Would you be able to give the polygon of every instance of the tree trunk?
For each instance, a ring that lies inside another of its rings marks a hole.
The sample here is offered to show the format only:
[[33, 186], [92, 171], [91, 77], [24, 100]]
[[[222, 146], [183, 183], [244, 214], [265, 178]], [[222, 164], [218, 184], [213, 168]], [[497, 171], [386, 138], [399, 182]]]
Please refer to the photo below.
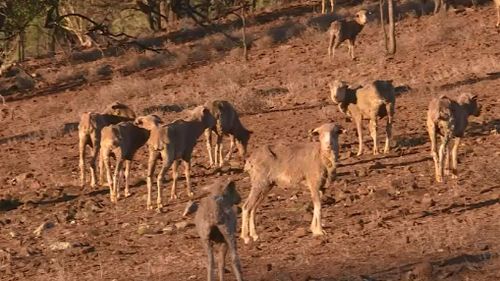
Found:
[[385, 11], [385, 0], [379, 0], [379, 5], [380, 19], [380, 23], [382, 28], [384, 40], [386, 54], [388, 51], [388, 40], [386, 28]]
[[246, 28], [245, 9], [247, 8], [243, 7], [241, 10], [242, 29], [242, 35], [243, 51], [243, 55], [246, 62], [248, 59], [247, 43], [246, 38]]
[[25, 57], [25, 33], [26, 32], [22, 31], [19, 33], [18, 42], [18, 61], [20, 62], [24, 61]]
[[396, 52], [396, 45], [395, 30], [394, 11], [394, 0], [388, 0], [388, 7], [389, 27], [389, 51], [388, 53], [393, 56]]
[[152, 31], [157, 31], [161, 30], [161, 19], [160, 12], [161, 14], [160, 5], [160, 1], [156, 0], [147, 0], [147, 5], [149, 6], [150, 12], [148, 16], [149, 17], [149, 21], [150, 27]]

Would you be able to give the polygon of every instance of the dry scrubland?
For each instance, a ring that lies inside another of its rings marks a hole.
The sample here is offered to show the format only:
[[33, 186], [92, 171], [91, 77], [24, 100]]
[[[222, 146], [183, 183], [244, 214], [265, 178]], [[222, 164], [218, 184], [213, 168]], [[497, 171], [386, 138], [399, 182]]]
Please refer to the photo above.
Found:
[[[248, 245], [238, 242], [244, 277], [249, 280], [361, 280], [361, 275], [383, 280], [413, 280], [411, 274], [426, 278], [425, 267], [430, 263], [435, 280], [500, 280], [500, 196], [500, 143], [499, 139], [500, 37], [494, 26], [495, 8], [489, 3], [476, 9], [433, 16], [416, 17], [417, 12], [408, 10], [397, 24], [398, 52], [391, 61], [384, 58], [379, 25], [372, 18], [361, 33], [356, 46], [357, 61], [350, 61], [344, 45], [339, 48], [334, 64], [328, 63], [326, 27], [333, 17], [310, 13], [311, 7], [297, 7], [261, 16], [248, 29], [252, 45], [248, 62], [242, 62], [240, 49], [231, 47], [222, 36], [214, 35], [187, 42], [170, 42], [165, 44], [172, 54], [136, 53], [130, 50], [115, 56], [73, 59], [39, 60], [28, 62], [28, 70], [38, 74], [36, 89], [8, 95], [1, 111], [0, 142], [0, 280], [203, 280], [205, 276], [205, 256], [191, 220], [181, 218], [186, 199], [185, 188], [179, 188], [181, 199], [167, 204], [160, 213], [145, 210], [147, 150], [140, 150], [132, 168], [132, 196], [110, 204], [107, 188], [82, 190], [78, 185], [78, 143], [75, 123], [82, 111], [99, 110], [114, 100], [124, 101], [140, 114], [156, 112], [166, 121], [173, 120], [180, 110], [216, 98], [229, 99], [242, 113], [242, 122], [254, 132], [249, 147], [250, 152], [260, 145], [279, 142], [288, 143], [307, 140], [307, 130], [331, 120], [348, 128], [348, 133], [341, 136], [341, 156], [337, 179], [328, 186], [322, 200], [325, 237], [312, 238], [307, 230], [312, 217], [309, 193], [303, 188], [273, 189], [258, 213], [260, 241]], [[328, 84], [333, 78], [359, 84], [378, 79], [393, 79], [394, 85], [406, 90], [397, 97], [393, 149], [388, 155], [374, 156], [370, 154], [371, 140], [365, 132], [365, 155], [356, 158], [357, 142], [354, 125], [330, 102]], [[457, 95], [465, 91], [478, 94], [482, 116], [472, 119], [459, 151], [459, 179], [440, 184], [434, 183], [433, 166], [425, 123], [428, 101], [437, 94]], [[250, 189], [249, 180], [236, 161], [220, 174], [206, 169], [208, 161], [204, 143], [199, 143], [194, 152], [192, 178], [195, 192], [216, 178], [232, 175], [242, 196], [246, 198]], [[359, 7], [339, 10], [340, 14], [354, 13]]]

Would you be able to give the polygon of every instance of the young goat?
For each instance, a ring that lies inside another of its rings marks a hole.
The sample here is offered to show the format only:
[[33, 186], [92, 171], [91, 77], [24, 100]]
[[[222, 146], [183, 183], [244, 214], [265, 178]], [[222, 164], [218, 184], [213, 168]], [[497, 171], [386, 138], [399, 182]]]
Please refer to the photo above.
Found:
[[[114, 101], [103, 113], [86, 112], [82, 114], [80, 120], [78, 128], [79, 132], [79, 155], [80, 183], [83, 187], [85, 183], [85, 154], [86, 146], [89, 145], [92, 149], [92, 158], [90, 163], [91, 179], [91, 187], [95, 187], [96, 183], [96, 162], [99, 155], [101, 134], [101, 130], [106, 126], [119, 123], [125, 121], [129, 121], [135, 119], [135, 113], [130, 108], [123, 104]], [[102, 182], [103, 174], [103, 170], [100, 166], [100, 179]]]
[[[110, 189], [110, 193], [111, 201], [116, 203], [120, 196], [119, 189], [119, 180], [124, 160], [125, 162], [125, 197], [129, 197], [129, 185], [130, 163], [138, 149], [145, 145], [149, 137], [149, 131], [134, 125], [132, 121], [128, 121], [113, 125], [107, 126], [102, 129], [101, 135], [100, 162], [100, 167], [105, 167], [107, 179]], [[110, 166], [110, 161], [109, 157], [111, 153], [114, 153], [116, 160], [116, 165], [113, 177], [111, 177]]]
[[[449, 141], [454, 137], [454, 142], [452, 148], [452, 177], [457, 178], [457, 159], [458, 147], [460, 142], [460, 138], [464, 136], [465, 130], [468, 123], [468, 115], [479, 116], [480, 112], [480, 108], [477, 102], [477, 96], [466, 93], [460, 95], [456, 101], [444, 95], [438, 97], [431, 100], [427, 115], [427, 123], [428, 131], [431, 142], [431, 152], [435, 165], [435, 174], [437, 182], [443, 182], [443, 174], [446, 164], [446, 172], [448, 172], [449, 164]], [[436, 149], [436, 136], [438, 133], [441, 137], [442, 142], [439, 148], [439, 155]]]
[[387, 117], [386, 132], [386, 139], [384, 153], [388, 152], [390, 148], [390, 140], [392, 136], [392, 125], [395, 108], [395, 91], [391, 81], [382, 81], [378, 80], [361, 88], [352, 89], [344, 82], [337, 80], [329, 84], [330, 88], [332, 101], [339, 106], [340, 111], [351, 116], [356, 124], [359, 142], [358, 156], [363, 153], [362, 120], [366, 118], [370, 120], [369, 130], [374, 142], [373, 153], [378, 155], [377, 124], [377, 119]]
[[233, 273], [238, 281], [242, 281], [241, 267], [237, 251], [235, 235], [237, 224], [237, 215], [234, 206], [240, 203], [241, 199], [239, 194], [236, 189], [234, 182], [230, 180], [226, 181], [219, 180], [214, 183], [204, 188], [210, 194], [202, 199], [197, 210], [189, 204], [183, 216], [196, 211], [195, 222], [197, 230], [208, 256], [207, 267], [207, 280], [214, 280], [215, 267], [213, 250], [214, 246], [218, 248], [217, 261], [219, 280], [223, 281], [225, 258], [227, 250], [229, 250], [232, 262]]
[[[242, 124], [235, 109], [228, 101], [216, 100], [214, 101], [208, 102], [204, 105], [214, 117], [217, 125], [212, 128], [207, 129], [205, 133], [210, 164], [212, 166], [217, 166], [221, 167], [223, 165], [223, 161], [226, 162], [230, 160], [233, 150], [235, 142], [238, 149], [239, 154], [241, 158], [244, 158], [246, 154], [248, 142], [252, 132], [246, 129]], [[223, 135], [229, 135], [231, 141], [229, 150], [223, 159], [222, 154], [222, 139]], [[216, 141], [214, 153], [215, 161], [212, 155], [212, 131], [216, 132]]]
[[206, 129], [215, 126], [215, 119], [204, 106], [198, 106], [190, 112], [190, 117], [183, 120], [179, 119], [167, 125], [161, 125], [158, 117], [150, 115], [137, 118], [134, 124], [151, 132], [147, 142], [149, 150], [149, 154], [147, 178], [148, 197], [147, 202], [147, 208], [152, 210], [151, 201], [152, 178], [157, 160], [161, 155], [162, 161], [162, 165], [157, 178], [157, 206], [158, 210], [162, 207], [161, 198], [161, 181], [166, 171], [172, 166], [172, 173], [173, 183], [170, 198], [175, 200], [177, 196], [176, 190], [178, 161], [182, 161], [185, 169], [187, 193], [189, 197], [193, 196], [190, 183], [190, 173], [192, 152], [197, 140]]
[[254, 241], [258, 239], [255, 227], [255, 213], [257, 208], [274, 185], [287, 185], [298, 184], [304, 181], [309, 188], [314, 206], [313, 217], [310, 229], [314, 235], [323, 235], [323, 230], [321, 224], [321, 209], [320, 192], [331, 177], [335, 175], [338, 158], [339, 148], [338, 137], [344, 130], [339, 126], [332, 123], [327, 123], [309, 132], [313, 135], [319, 135], [319, 142], [302, 143], [293, 145], [281, 145], [264, 146], [255, 151], [246, 161], [245, 170], [249, 173], [251, 181], [251, 190], [249, 196], [243, 206], [241, 236], [247, 244], [252, 236]]
[[330, 37], [328, 49], [328, 55], [331, 61], [333, 61], [335, 53], [335, 49], [338, 48], [341, 43], [347, 40], [348, 44], [348, 52], [353, 60], [355, 59], [354, 52], [354, 47], [356, 38], [363, 28], [367, 21], [367, 10], [359, 10], [355, 15], [355, 20], [344, 20], [336, 21], [332, 22], [328, 32], [329, 32]]

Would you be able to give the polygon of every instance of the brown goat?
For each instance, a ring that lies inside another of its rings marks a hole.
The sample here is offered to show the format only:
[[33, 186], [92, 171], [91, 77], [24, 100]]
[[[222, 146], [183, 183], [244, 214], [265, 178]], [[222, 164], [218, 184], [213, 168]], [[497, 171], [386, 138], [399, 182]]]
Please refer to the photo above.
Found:
[[[145, 145], [149, 137], [149, 131], [134, 125], [132, 121], [127, 121], [114, 125], [110, 125], [103, 128], [101, 134], [100, 167], [105, 167], [108, 184], [110, 188], [110, 193], [111, 201], [116, 203], [120, 196], [119, 187], [119, 179], [122, 169], [123, 163], [125, 160], [125, 197], [129, 197], [129, 185], [130, 163], [138, 149]], [[111, 177], [110, 166], [110, 161], [109, 157], [112, 152], [116, 158], [116, 164], [113, 177]]]
[[330, 37], [328, 49], [328, 55], [331, 61], [333, 61], [335, 53], [335, 49], [338, 48], [341, 43], [347, 40], [348, 44], [348, 52], [353, 60], [355, 59], [354, 52], [354, 47], [356, 38], [363, 28], [367, 21], [367, 10], [359, 10], [355, 15], [355, 20], [345, 20], [335, 21], [331, 23], [330, 27], [328, 32]]
[[[91, 186], [95, 187], [97, 179], [96, 178], [96, 162], [99, 155], [100, 146], [101, 130], [106, 126], [113, 124], [117, 124], [124, 121], [132, 121], [135, 117], [135, 113], [130, 108], [123, 104], [116, 102], [114, 102], [105, 109], [104, 113], [84, 112], [81, 116], [78, 128], [79, 132], [79, 155], [80, 183], [83, 187], [85, 183], [85, 149], [88, 144], [92, 149], [90, 166], [91, 176]], [[100, 180], [102, 181], [103, 172], [100, 166]]]
[[319, 143], [313, 142], [290, 145], [267, 145], [259, 148], [246, 160], [245, 169], [249, 174], [251, 182], [251, 191], [242, 209], [242, 223], [241, 236], [247, 244], [252, 236], [254, 241], [258, 239], [255, 227], [255, 213], [257, 208], [274, 185], [287, 185], [298, 184], [304, 181], [309, 188], [314, 206], [313, 217], [310, 229], [314, 235], [323, 235], [323, 230], [321, 224], [321, 206], [320, 193], [329, 179], [336, 173], [339, 149], [338, 136], [344, 131], [340, 126], [328, 123], [310, 131], [310, 135], [319, 135]]
[[395, 91], [391, 81], [384, 81], [378, 80], [363, 87], [355, 89], [352, 89], [344, 82], [337, 80], [329, 84], [330, 88], [332, 101], [339, 106], [340, 111], [351, 116], [356, 124], [359, 142], [358, 156], [363, 153], [362, 120], [366, 118], [370, 120], [369, 130], [374, 142], [373, 153], [378, 155], [377, 124], [377, 119], [387, 117], [386, 132], [386, 139], [384, 153], [388, 152], [390, 148], [390, 141], [392, 137], [392, 127], [393, 117], [395, 110]]
[[201, 105], [190, 111], [190, 117], [182, 120], [177, 120], [167, 125], [160, 125], [161, 122], [157, 116], [151, 115], [139, 117], [135, 120], [135, 125], [150, 131], [150, 136], [148, 140], [149, 156], [147, 178], [148, 197], [147, 202], [147, 208], [152, 210], [151, 201], [152, 178], [157, 160], [161, 155], [162, 161], [162, 165], [157, 178], [157, 206], [158, 210], [162, 207], [161, 194], [161, 181], [166, 171], [172, 166], [172, 173], [173, 183], [170, 198], [175, 200], [177, 197], [176, 189], [178, 160], [184, 163], [185, 170], [187, 193], [189, 197], [193, 196], [191, 189], [190, 180], [191, 158], [193, 149], [197, 142], [197, 140], [206, 129], [215, 126], [215, 119], [206, 108]]
[[[457, 178], [457, 159], [458, 147], [460, 142], [460, 138], [463, 137], [468, 123], [468, 115], [479, 116], [480, 112], [480, 107], [477, 103], [477, 96], [465, 93], [460, 95], [456, 101], [444, 95], [438, 97], [431, 100], [427, 115], [427, 123], [428, 131], [431, 142], [431, 152], [435, 165], [435, 174], [437, 182], [442, 182], [446, 164], [446, 172], [448, 172], [449, 164], [449, 142], [453, 137], [454, 141], [451, 155], [452, 161], [452, 178]], [[441, 137], [442, 142], [439, 148], [439, 154], [436, 150], [437, 141], [436, 136], [438, 133]]]
[[202, 199], [197, 210], [193, 205], [188, 203], [188, 209], [184, 212], [184, 216], [192, 212], [196, 212], [195, 219], [196, 228], [207, 253], [207, 280], [214, 280], [215, 269], [213, 248], [218, 247], [217, 262], [219, 280], [223, 281], [225, 258], [227, 250], [229, 250], [232, 262], [233, 273], [238, 281], [242, 280], [241, 268], [240, 261], [238, 256], [235, 236], [237, 224], [237, 217], [234, 205], [240, 204], [241, 198], [233, 181], [229, 180], [226, 181], [218, 180], [216, 182], [204, 188], [210, 194]]
[[[246, 154], [248, 142], [252, 132], [248, 130], [243, 126], [235, 109], [228, 101], [218, 100], [205, 103], [205, 107], [209, 109], [210, 113], [214, 116], [217, 125], [212, 128], [206, 129], [205, 134], [210, 164], [212, 166], [222, 166], [224, 162], [230, 161], [235, 142], [240, 156], [242, 158], [244, 158]], [[230, 147], [228, 152], [223, 159], [222, 154], [222, 139], [223, 135], [229, 135], [230, 139]], [[212, 132], [216, 132], [216, 141], [214, 153], [215, 161], [212, 155]]]

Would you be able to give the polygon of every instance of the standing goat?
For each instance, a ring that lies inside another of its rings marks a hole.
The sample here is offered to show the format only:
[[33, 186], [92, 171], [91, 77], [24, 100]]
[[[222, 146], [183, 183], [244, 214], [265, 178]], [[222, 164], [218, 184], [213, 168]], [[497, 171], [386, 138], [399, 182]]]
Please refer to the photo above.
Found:
[[198, 106], [190, 112], [190, 116], [185, 119], [179, 119], [167, 125], [160, 125], [161, 122], [157, 116], [151, 115], [137, 118], [134, 124], [151, 132], [148, 141], [149, 155], [147, 177], [147, 186], [148, 192], [147, 205], [147, 209], [152, 209], [151, 202], [152, 176], [153, 176], [157, 160], [161, 155], [162, 161], [162, 165], [157, 178], [157, 206], [158, 210], [162, 207], [161, 192], [161, 181], [166, 171], [172, 166], [172, 175], [173, 181], [170, 198], [175, 200], [177, 196], [176, 190], [178, 161], [182, 161], [185, 171], [187, 193], [189, 197], [193, 196], [190, 183], [190, 175], [192, 151], [198, 139], [205, 129], [215, 126], [215, 119], [204, 106]]
[[[230, 160], [233, 150], [235, 142], [238, 149], [239, 154], [241, 158], [244, 158], [246, 154], [248, 142], [252, 132], [245, 128], [240, 121], [238, 114], [234, 108], [229, 102], [221, 100], [217, 100], [208, 102], [204, 105], [214, 117], [216, 121], [216, 125], [212, 128], [207, 129], [205, 133], [210, 164], [212, 166], [217, 166], [221, 167], [223, 165], [223, 161], [226, 162]], [[222, 154], [222, 139], [223, 135], [229, 135], [231, 141], [229, 150], [223, 159]], [[212, 131], [216, 132], [216, 141], [214, 153], [215, 161], [212, 155]]]
[[192, 212], [196, 211], [195, 219], [196, 228], [201, 239], [208, 256], [207, 267], [207, 280], [214, 280], [215, 267], [213, 250], [214, 246], [218, 248], [217, 258], [217, 262], [219, 281], [223, 280], [226, 251], [229, 249], [232, 262], [233, 273], [238, 281], [242, 280], [241, 268], [240, 261], [238, 256], [235, 236], [237, 224], [237, 217], [234, 205], [240, 204], [241, 198], [236, 189], [234, 182], [231, 180], [225, 181], [219, 180], [214, 183], [204, 188], [210, 194], [202, 199], [197, 210], [192, 205], [188, 205], [188, 209], [184, 212], [184, 216]]
[[249, 196], [243, 206], [241, 236], [247, 244], [252, 236], [254, 241], [258, 239], [255, 227], [255, 213], [257, 208], [274, 185], [287, 185], [298, 184], [304, 181], [309, 188], [314, 206], [313, 217], [310, 229], [314, 235], [324, 235], [321, 223], [321, 204], [320, 193], [329, 179], [335, 174], [338, 160], [339, 147], [338, 136], [344, 131], [340, 126], [328, 123], [310, 131], [310, 135], [319, 135], [319, 143], [313, 142], [290, 145], [266, 145], [255, 151], [248, 159], [245, 165], [245, 169], [250, 174], [251, 184], [251, 190]]
[[[477, 96], [465, 93], [460, 95], [456, 101], [444, 95], [438, 97], [431, 100], [427, 115], [427, 123], [428, 131], [431, 142], [431, 154], [434, 160], [436, 181], [443, 182], [443, 174], [446, 166], [446, 172], [448, 172], [449, 164], [449, 141], [454, 137], [454, 142], [452, 148], [452, 178], [457, 178], [457, 159], [458, 147], [460, 142], [460, 138], [463, 137], [468, 123], [468, 115], [479, 116], [480, 112], [480, 108], [477, 102]], [[436, 137], [438, 133], [441, 137], [442, 142], [439, 148], [439, 155], [436, 149], [437, 142]]]
[[[125, 197], [129, 197], [129, 185], [130, 163], [138, 149], [145, 145], [149, 137], [149, 131], [134, 125], [132, 121], [128, 121], [113, 125], [107, 126], [103, 128], [101, 134], [100, 163], [100, 167], [105, 167], [108, 184], [110, 188], [110, 192], [111, 202], [116, 202], [120, 196], [119, 187], [119, 180], [124, 160], [125, 162]], [[110, 161], [109, 157], [111, 153], [114, 153], [116, 160], [116, 165], [113, 177], [111, 177], [110, 166]]]
[[[132, 120], [136, 117], [134, 112], [130, 108], [123, 104], [114, 101], [103, 113], [86, 112], [82, 114], [80, 120], [78, 128], [79, 132], [79, 158], [80, 180], [81, 187], [85, 185], [85, 149], [88, 144], [92, 149], [92, 158], [90, 163], [91, 179], [91, 187], [95, 187], [96, 183], [96, 167], [97, 157], [99, 156], [101, 131], [104, 127], [109, 125]], [[101, 166], [100, 169], [100, 179], [102, 182], [103, 171]]]
[[377, 80], [363, 87], [354, 89], [349, 88], [346, 82], [336, 80], [329, 84], [332, 101], [339, 106], [340, 111], [352, 117], [356, 125], [359, 142], [358, 156], [363, 153], [362, 119], [370, 119], [369, 130], [374, 142], [373, 151], [375, 155], [379, 153], [378, 149], [377, 130], [377, 119], [387, 117], [386, 132], [386, 139], [384, 153], [389, 152], [390, 146], [390, 141], [392, 137], [392, 125], [395, 108], [395, 91], [391, 81], [387, 81]]
[[328, 55], [331, 61], [333, 61], [335, 53], [335, 49], [338, 48], [341, 43], [347, 40], [348, 44], [348, 52], [353, 60], [355, 59], [354, 50], [355, 41], [358, 34], [360, 33], [367, 21], [367, 10], [359, 10], [355, 15], [354, 20], [344, 20], [336, 21], [332, 22], [328, 32], [330, 37], [328, 49]]

